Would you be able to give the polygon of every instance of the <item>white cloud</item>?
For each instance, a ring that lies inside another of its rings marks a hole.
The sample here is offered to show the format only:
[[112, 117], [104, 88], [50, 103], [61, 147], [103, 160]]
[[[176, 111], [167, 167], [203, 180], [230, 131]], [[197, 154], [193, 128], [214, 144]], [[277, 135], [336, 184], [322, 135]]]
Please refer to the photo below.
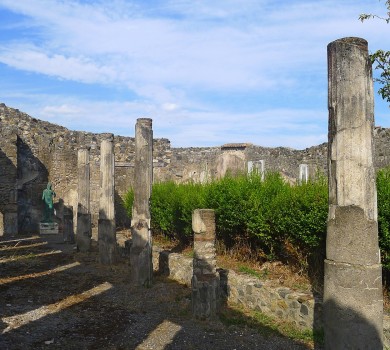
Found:
[[164, 111], [171, 112], [176, 110], [180, 107], [177, 104], [173, 103], [163, 103], [162, 106], [161, 106]]
[[65, 104], [60, 105], [46, 106], [42, 108], [42, 115], [45, 116], [50, 117], [55, 116], [59, 114], [64, 115], [74, 115], [82, 113], [82, 111], [80, 108], [66, 104]]
[[[29, 101], [20, 97], [17, 108], [21, 109], [24, 102], [28, 112], [36, 117], [43, 117], [68, 127], [128, 134], [133, 132], [133, 125], [137, 117], [146, 115], [154, 119], [155, 133], [160, 137], [169, 137], [174, 145], [219, 144], [236, 141], [308, 147], [310, 142], [323, 142], [327, 131], [326, 88], [326, 44], [343, 36], [361, 36], [369, 40], [370, 48], [376, 49], [386, 42], [389, 27], [379, 21], [372, 21], [362, 24], [357, 19], [360, 12], [379, 12], [385, 4], [379, 2], [368, 6], [366, 1], [346, 0], [342, 1], [328, 0], [316, 1], [226, 0], [222, 1], [156, 0], [152, 2], [116, 0], [112, 1], [0, 0], [0, 7], [23, 15], [18, 24], [13, 24], [14, 36], [1, 38], [0, 62], [19, 72], [33, 72], [42, 75], [69, 81], [89, 84], [92, 92], [95, 84], [110, 89], [121, 89], [129, 92], [130, 98], [94, 100], [77, 96], [77, 91], [54, 95], [42, 85], [35, 91], [28, 91]], [[243, 97], [242, 105], [230, 106], [236, 94], [242, 96], [249, 94], [258, 96], [258, 103], [248, 104]], [[17, 92], [6, 91], [13, 101], [17, 101]]]
[[65, 57], [64, 55], [56, 54], [50, 55], [35, 47], [19, 45], [17, 46], [5, 47], [0, 56], [0, 61], [13, 67], [19, 69], [61, 78], [69, 80], [74, 80], [86, 83], [105, 82], [115, 81], [116, 72], [110, 67], [97, 65], [89, 59], [82, 57]]

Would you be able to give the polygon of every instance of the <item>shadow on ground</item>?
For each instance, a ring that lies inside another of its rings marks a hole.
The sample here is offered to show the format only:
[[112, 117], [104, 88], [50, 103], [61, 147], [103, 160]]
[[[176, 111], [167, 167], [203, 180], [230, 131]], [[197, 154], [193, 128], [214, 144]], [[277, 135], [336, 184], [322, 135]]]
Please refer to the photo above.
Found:
[[108, 267], [98, 264], [98, 253], [96, 248], [90, 253], [79, 253], [56, 236], [39, 237], [35, 236], [22, 240], [0, 239], [0, 349], [193, 349], [310, 349], [311, 347], [285, 337], [276, 330], [259, 325], [249, 326], [252, 322], [246, 322], [246, 316], [235, 309], [226, 314], [241, 318], [243, 322], [229, 322], [217, 320], [210, 322], [194, 320], [191, 315], [191, 289], [156, 273], [153, 287], [146, 289], [131, 286], [127, 259], [123, 258], [120, 263], [112, 267]]

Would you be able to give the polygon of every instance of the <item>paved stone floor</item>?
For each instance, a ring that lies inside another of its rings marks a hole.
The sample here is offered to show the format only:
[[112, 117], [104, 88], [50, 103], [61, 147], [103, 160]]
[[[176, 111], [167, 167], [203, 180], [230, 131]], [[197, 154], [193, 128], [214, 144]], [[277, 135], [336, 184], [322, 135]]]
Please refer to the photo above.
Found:
[[58, 236], [0, 238], [0, 349], [167, 349], [214, 349], [310, 349], [311, 347], [274, 333], [269, 336], [262, 336], [257, 330], [242, 326], [226, 326], [218, 320], [212, 322], [198, 321], [191, 317], [190, 289], [164, 277], [156, 275], [153, 286], [149, 289], [132, 287], [129, 281], [129, 267], [126, 259], [114, 267], [109, 267], [98, 265], [96, 247], [92, 253], [77, 253], [72, 245], [64, 243]]

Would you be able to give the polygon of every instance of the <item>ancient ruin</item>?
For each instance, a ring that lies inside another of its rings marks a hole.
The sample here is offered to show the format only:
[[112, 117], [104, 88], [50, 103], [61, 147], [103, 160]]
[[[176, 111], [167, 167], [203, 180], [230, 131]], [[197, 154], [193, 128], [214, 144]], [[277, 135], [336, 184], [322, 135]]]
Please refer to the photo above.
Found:
[[18, 225], [17, 180], [17, 155], [18, 157], [17, 148], [17, 134], [15, 128], [11, 127], [7, 128], [2, 128], [0, 152], [0, 165], [2, 170], [0, 173], [0, 236], [6, 235], [7, 236], [12, 236], [18, 234]]
[[101, 190], [100, 197], [99, 218], [98, 223], [98, 237], [100, 258], [100, 262], [104, 264], [111, 264], [115, 263], [117, 254], [116, 241], [115, 202], [115, 190], [114, 177], [115, 165], [113, 142], [113, 134], [111, 137], [101, 142], [100, 171], [100, 186]]
[[194, 247], [193, 270], [193, 276], [191, 281], [192, 295], [192, 312], [194, 317], [201, 319], [208, 319], [216, 316], [218, 308], [220, 289], [220, 281], [216, 269], [216, 252], [215, 247], [216, 235], [215, 214], [213, 209], [198, 209], [193, 212], [192, 219], [192, 226], [194, 234]]
[[89, 164], [90, 162], [89, 157], [90, 157], [89, 148], [80, 148], [78, 152], [78, 195], [77, 218], [77, 223], [76, 240], [78, 249], [83, 252], [90, 250], [91, 242], [91, 224], [90, 201], [90, 171]]
[[39, 231], [41, 235], [48, 234], [59, 234], [58, 225], [54, 220], [55, 220], [54, 198], [56, 197], [56, 194], [52, 188], [52, 184], [49, 182], [45, 188], [42, 193], [42, 199], [44, 203], [44, 213], [43, 218], [39, 225]]
[[[217, 313], [221, 298], [294, 322], [299, 328], [322, 328], [322, 309], [324, 316], [326, 349], [360, 348], [382, 349], [383, 309], [380, 259], [378, 245], [375, 176], [375, 170], [390, 165], [390, 129], [374, 127], [372, 79], [367, 54], [367, 42], [358, 38], [344, 38], [329, 44], [329, 143], [300, 150], [261, 147], [247, 143], [230, 143], [219, 147], [185, 148], [172, 148], [168, 139], [153, 139], [152, 119], [138, 118], [134, 137], [73, 131], [34, 118], [0, 103], [0, 236], [8, 236], [4, 250], [13, 250], [14, 236], [46, 233], [40, 223], [46, 214], [42, 194], [48, 183], [52, 183], [57, 194], [52, 215], [53, 225], [57, 225], [55, 233], [65, 247], [67, 260], [72, 256], [73, 247], [63, 243], [76, 243], [81, 255], [98, 254], [97, 262], [110, 266], [120, 260], [116, 228], [131, 228], [132, 238], [126, 259], [130, 259], [132, 292], [140, 293], [136, 286], [151, 286], [154, 267], [191, 286], [192, 315], [199, 320], [213, 318]], [[215, 257], [215, 215], [213, 210], [200, 209], [193, 212], [194, 258], [181, 259], [174, 253], [152, 251], [150, 202], [152, 181], [205, 182], [230, 174], [237, 175], [255, 171], [264, 178], [265, 170], [277, 171], [290, 183], [306, 182], [317, 173], [329, 173], [330, 190], [324, 303], [309, 293], [303, 294], [284, 287], [273, 288], [254, 277], [243, 276], [232, 271], [217, 271]], [[131, 224], [123, 204], [124, 196], [130, 187], [135, 191]], [[17, 315], [3, 318], [5, 333], [17, 324]], [[44, 253], [50, 255], [60, 254], [52, 249]], [[40, 247], [47, 244], [32, 237]], [[58, 305], [47, 302], [51, 311]], [[183, 304], [191, 302], [189, 297], [181, 300]], [[104, 292], [110, 288], [109, 284], [103, 283]], [[83, 299], [86, 293], [82, 292], [75, 295]], [[99, 265], [102, 270], [113, 268]], [[127, 289], [121, 297], [130, 295]], [[22, 290], [17, 286], [14, 292]]]
[[[39, 232], [39, 223], [42, 219], [44, 207], [40, 196], [49, 181], [54, 184], [57, 195], [55, 205], [60, 201], [68, 208], [73, 207], [76, 226], [78, 199], [78, 149], [88, 146], [90, 154], [90, 210], [93, 237], [97, 237], [100, 195], [100, 143], [111, 134], [98, 134], [69, 130], [63, 127], [33, 118], [19, 111], [0, 104], [0, 163], [4, 168], [4, 172], [0, 173], [0, 232], [11, 234], [25, 234]], [[291, 184], [299, 180], [299, 164], [307, 164], [310, 176], [318, 172], [326, 174], [327, 168], [327, 145], [323, 144], [302, 150], [295, 150], [281, 147], [275, 148], [262, 147], [249, 144], [230, 144], [219, 147], [185, 148], [172, 148], [168, 139], [153, 139], [153, 178], [157, 181], [166, 181], [170, 180], [180, 183], [191, 181], [198, 182], [206, 181], [222, 176], [219, 172], [244, 173], [248, 172], [248, 162], [257, 162], [263, 159], [267, 171], [279, 171]], [[134, 185], [134, 172], [135, 138], [115, 135], [113, 142], [115, 158], [115, 198], [116, 226], [121, 227], [130, 227], [130, 222], [123, 206], [124, 194]], [[390, 164], [390, 130], [378, 127], [374, 129], [375, 152], [374, 163], [376, 169], [382, 168]], [[59, 228], [61, 234], [63, 226], [60, 221]]]
[[383, 314], [382, 275], [378, 242], [376, 183], [375, 181], [373, 129], [374, 121], [374, 98], [371, 66], [368, 56], [368, 46], [365, 40], [358, 38], [344, 38], [328, 44], [329, 120], [329, 210], [326, 249], [324, 292], [324, 316], [325, 348], [330, 350], [339, 349], [382, 349]]
[[153, 174], [153, 143], [152, 120], [147, 118], [138, 118], [135, 129], [135, 161], [134, 192], [134, 201], [133, 205], [131, 225], [132, 243], [130, 251], [130, 259], [132, 280], [136, 285], [145, 286], [150, 286], [152, 282], [153, 269], [152, 260], [152, 243], [151, 228], [150, 199], [152, 190]]

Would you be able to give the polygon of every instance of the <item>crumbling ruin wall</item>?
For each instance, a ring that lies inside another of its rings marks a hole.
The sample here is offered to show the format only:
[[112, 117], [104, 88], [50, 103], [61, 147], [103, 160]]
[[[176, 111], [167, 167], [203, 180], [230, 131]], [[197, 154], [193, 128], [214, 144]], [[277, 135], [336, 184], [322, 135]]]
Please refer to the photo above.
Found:
[[[172, 148], [172, 157], [169, 169], [170, 179], [178, 183], [191, 181], [198, 182], [205, 182], [208, 180], [222, 177], [228, 173], [232, 174], [243, 173], [247, 173], [247, 165], [249, 161], [255, 161], [264, 160], [265, 167], [265, 171], [273, 171], [280, 172], [289, 182], [295, 183], [299, 176], [299, 164], [307, 164], [309, 168], [309, 173], [312, 177], [318, 172], [326, 174], [327, 164], [327, 145], [326, 143], [303, 150], [296, 150], [284, 147], [272, 148], [258, 146], [247, 143], [245, 144], [227, 144], [220, 147], [198, 148]], [[390, 139], [390, 129], [388, 138]]]
[[[93, 229], [97, 227], [99, 206], [100, 166], [100, 143], [108, 134], [98, 134], [79, 131], [72, 131], [60, 126], [32, 118], [16, 109], [9, 108], [0, 103], [0, 130], [1, 134], [0, 149], [0, 164], [1, 168], [0, 179], [0, 219], [3, 220], [6, 205], [9, 201], [10, 191], [17, 187], [18, 220], [19, 232], [23, 233], [38, 232], [38, 225], [43, 213], [42, 191], [50, 180], [56, 193], [55, 202], [72, 207], [75, 214], [77, 210], [77, 152], [79, 148], [85, 146], [90, 147], [91, 185], [91, 208]], [[115, 186], [117, 226], [129, 226], [129, 221], [123, 206], [124, 195], [132, 185], [134, 174], [134, 138], [129, 137], [115, 136], [114, 141], [116, 167]], [[170, 162], [170, 142], [166, 139], [156, 139], [154, 143], [154, 162], [156, 171], [163, 179], [165, 173], [162, 169]]]
[[[75, 214], [77, 210], [77, 152], [80, 147], [90, 146], [91, 195], [91, 207], [93, 230], [96, 234], [99, 207], [100, 143], [108, 135], [69, 130], [64, 127], [33, 118], [19, 111], [0, 104], [0, 235], [4, 233], [4, 213], [11, 226], [14, 207], [12, 200], [17, 199], [19, 231], [23, 233], [38, 232], [38, 224], [42, 217], [43, 210], [42, 193], [48, 181], [52, 182], [56, 194], [57, 210], [63, 205], [73, 208]], [[308, 164], [310, 177], [319, 171], [326, 175], [327, 163], [327, 143], [301, 150], [281, 147], [275, 148], [262, 147], [250, 144], [229, 144], [218, 147], [171, 148], [169, 139], [154, 139], [153, 150], [153, 172], [154, 182], [171, 180], [180, 183], [192, 181], [203, 183], [230, 173], [246, 173], [248, 161], [264, 160], [265, 170], [279, 171], [289, 182], [293, 183], [299, 178], [299, 164]], [[134, 158], [135, 144], [134, 138], [114, 135], [115, 164], [115, 198], [116, 222], [119, 227], [129, 227], [130, 223], [123, 206], [124, 195], [133, 184], [134, 174]], [[375, 162], [376, 169], [390, 165], [390, 129], [376, 128], [374, 132], [376, 153]], [[129, 129], [133, 130], [134, 126], [129, 124]]]
[[2, 130], [0, 141], [0, 236], [9, 233], [10, 229], [12, 232], [12, 223], [9, 222], [10, 218], [9, 214], [16, 214], [14, 206], [15, 206], [17, 191], [16, 185], [17, 175], [17, 136], [16, 131], [13, 127], [9, 127]]

